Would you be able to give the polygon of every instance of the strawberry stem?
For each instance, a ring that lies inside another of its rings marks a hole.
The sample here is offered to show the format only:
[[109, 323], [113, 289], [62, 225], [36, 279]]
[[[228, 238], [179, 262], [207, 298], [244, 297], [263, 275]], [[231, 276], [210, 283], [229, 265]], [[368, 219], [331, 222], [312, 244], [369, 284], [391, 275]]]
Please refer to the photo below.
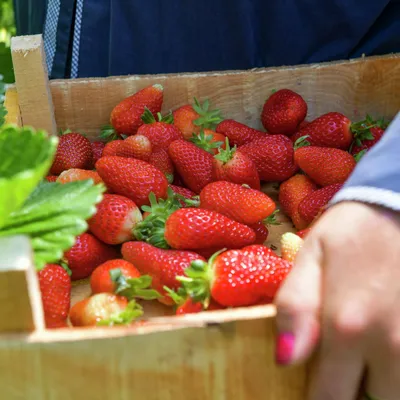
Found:
[[225, 150], [221, 147], [219, 148], [219, 152], [213, 157], [218, 160], [219, 160], [225, 164], [231, 160], [236, 152], [237, 148], [236, 144], [232, 149], [230, 146], [228, 137], [226, 137], [225, 142]]
[[138, 304], [137, 304], [135, 300], [131, 300], [128, 304], [126, 308], [122, 311], [111, 315], [110, 318], [102, 320], [97, 323], [98, 326], [107, 326], [124, 325], [128, 325], [136, 319], [143, 315], [143, 308]]
[[277, 226], [282, 224], [278, 221], [277, 222], [276, 215], [281, 211], [278, 209], [276, 209], [273, 213], [263, 220], [263, 223], [266, 225], [275, 225]]
[[190, 137], [190, 141], [196, 145], [198, 147], [214, 155], [213, 150], [221, 147], [223, 143], [222, 141], [213, 142], [213, 136], [212, 134], [206, 135], [203, 129], [202, 128], [200, 132], [197, 136], [194, 132], [191, 138]]
[[100, 138], [104, 141], [107, 142], [120, 139], [119, 135], [117, 133], [111, 125], [106, 125], [101, 128]]
[[309, 136], [307, 135], [303, 136], [302, 136], [295, 141], [294, 146], [294, 150], [296, 150], [302, 147], [309, 146], [310, 146], [310, 142], [306, 140]]
[[205, 129], [214, 129], [219, 123], [223, 121], [223, 119], [220, 114], [220, 110], [216, 109], [210, 111], [209, 108], [210, 104], [208, 99], [205, 100], [203, 104], [200, 104], [198, 100], [194, 97], [194, 103], [192, 107], [197, 114], [199, 114], [199, 118], [193, 121], [194, 124]]

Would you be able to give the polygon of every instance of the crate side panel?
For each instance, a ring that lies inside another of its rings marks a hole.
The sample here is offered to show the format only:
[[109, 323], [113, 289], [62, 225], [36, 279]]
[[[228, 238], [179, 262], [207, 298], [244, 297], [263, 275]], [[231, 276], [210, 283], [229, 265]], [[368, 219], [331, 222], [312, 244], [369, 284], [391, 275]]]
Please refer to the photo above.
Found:
[[273, 68], [258, 70], [223, 73], [120, 77], [97, 79], [52, 81], [51, 86], [55, 107], [58, 127], [80, 130], [87, 133], [92, 137], [96, 137], [101, 126], [108, 123], [111, 110], [119, 101], [150, 84], [160, 83], [164, 86], [165, 98], [163, 108], [165, 112], [192, 101], [194, 96], [202, 100], [209, 98], [212, 104], [221, 110], [225, 118], [232, 118], [257, 128], [262, 128], [259, 117], [263, 103], [273, 89], [290, 88], [300, 93], [309, 105], [308, 118], [312, 119], [326, 112], [335, 111], [341, 112], [356, 120], [364, 117], [367, 112], [375, 116], [393, 117], [400, 107], [400, 63], [397, 55], [386, 57], [375, 57], [343, 62], [285, 68]]
[[88, 400], [103, 398], [161, 400], [229, 400], [265, 400], [303, 400], [306, 387], [306, 370], [303, 366], [289, 369], [276, 367], [273, 360], [273, 319], [259, 319], [221, 324], [212, 324], [206, 327], [185, 329], [144, 335], [133, 335], [117, 338], [45, 343], [8, 342], [0, 341], [0, 381], [4, 398], [10, 400], [26, 398], [38, 398], [60, 400], [83, 397]]

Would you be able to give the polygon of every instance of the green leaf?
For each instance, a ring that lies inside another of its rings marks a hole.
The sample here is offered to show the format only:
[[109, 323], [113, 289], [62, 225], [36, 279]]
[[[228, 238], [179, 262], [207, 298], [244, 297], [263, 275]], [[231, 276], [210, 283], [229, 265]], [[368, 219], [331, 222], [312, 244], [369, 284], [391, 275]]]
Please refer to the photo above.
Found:
[[102, 194], [105, 190], [104, 185], [93, 185], [92, 179], [64, 184], [53, 182], [42, 181], [32, 193], [22, 207], [10, 214], [5, 223], [0, 230], [0, 236], [5, 236], [17, 234], [25, 234], [31, 238], [36, 268], [40, 270], [47, 263], [57, 262], [62, 257], [64, 252], [71, 248], [77, 236], [85, 232], [88, 226], [86, 221], [96, 212], [96, 205], [102, 200]]
[[110, 318], [102, 320], [97, 323], [98, 326], [105, 326], [124, 325], [128, 325], [134, 321], [134, 320], [143, 315], [143, 308], [133, 300], [128, 303], [126, 308], [122, 311], [114, 314], [110, 316]]
[[195, 97], [194, 100], [193, 109], [198, 113], [200, 117], [193, 121], [194, 124], [204, 129], [214, 129], [219, 123], [223, 121], [223, 119], [218, 109], [212, 110], [209, 109], [210, 105], [209, 101], [207, 98], [202, 105]]
[[0, 128], [0, 228], [4, 225], [7, 218], [11, 213], [19, 209], [37, 185], [47, 173], [50, 168], [57, 148], [58, 140], [56, 137], [49, 137], [45, 131], [36, 131], [31, 128], [20, 128], [8, 125]]

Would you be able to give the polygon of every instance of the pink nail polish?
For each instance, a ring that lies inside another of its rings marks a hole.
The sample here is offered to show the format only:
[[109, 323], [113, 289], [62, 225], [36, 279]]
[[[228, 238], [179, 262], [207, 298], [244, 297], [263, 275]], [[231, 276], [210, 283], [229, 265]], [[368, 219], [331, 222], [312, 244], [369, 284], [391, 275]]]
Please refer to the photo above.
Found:
[[290, 363], [291, 361], [294, 348], [295, 338], [293, 334], [289, 333], [280, 333], [277, 339], [276, 348], [276, 362], [281, 365], [285, 365]]

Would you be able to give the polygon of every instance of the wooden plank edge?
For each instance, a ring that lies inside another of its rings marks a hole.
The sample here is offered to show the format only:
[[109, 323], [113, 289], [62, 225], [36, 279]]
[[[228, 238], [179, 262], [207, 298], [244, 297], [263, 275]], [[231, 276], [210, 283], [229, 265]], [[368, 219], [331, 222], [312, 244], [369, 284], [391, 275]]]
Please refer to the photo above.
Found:
[[12, 85], [7, 87], [5, 94], [4, 106], [7, 110], [7, 114], [5, 118], [5, 124], [14, 124], [18, 126], [22, 126], [22, 122], [18, 99], [18, 94], [15, 85]]
[[113, 327], [71, 328], [37, 331], [27, 334], [0, 334], [0, 347], [11, 342], [25, 342], [29, 343], [54, 342], [66, 341], [68, 342], [109, 338], [109, 339], [127, 336], [141, 335], [150, 334], [182, 329], [205, 328], [227, 329], [237, 322], [265, 319], [273, 319], [276, 315], [276, 308], [272, 305], [265, 305], [261, 306], [245, 307], [226, 310], [219, 310], [182, 316], [160, 317], [153, 317], [147, 325]]

